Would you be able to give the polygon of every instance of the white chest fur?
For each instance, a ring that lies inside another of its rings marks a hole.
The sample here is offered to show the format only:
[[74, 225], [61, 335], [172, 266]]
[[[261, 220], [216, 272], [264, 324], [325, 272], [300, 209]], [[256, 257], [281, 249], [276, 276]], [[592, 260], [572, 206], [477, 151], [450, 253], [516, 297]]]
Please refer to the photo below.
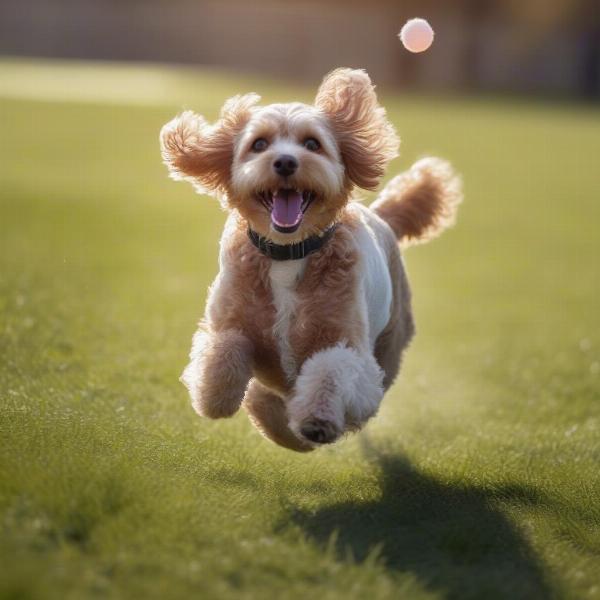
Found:
[[295, 376], [297, 368], [289, 340], [289, 334], [290, 324], [295, 312], [298, 297], [296, 289], [305, 269], [307, 258], [297, 260], [281, 261], [272, 261], [269, 273], [274, 305], [276, 310], [275, 322], [273, 328], [273, 333], [278, 345], [282, 367], [287, 376], [291, 379]]

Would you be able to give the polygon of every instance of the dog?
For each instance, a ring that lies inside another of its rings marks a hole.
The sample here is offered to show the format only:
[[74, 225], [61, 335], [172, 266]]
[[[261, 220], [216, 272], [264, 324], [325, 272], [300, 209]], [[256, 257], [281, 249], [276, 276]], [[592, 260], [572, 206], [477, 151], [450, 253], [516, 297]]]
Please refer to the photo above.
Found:
[[377, 411], [382, 399], [399, 372], [402, 355], [414, 334], [411, 295], [399, 246], [428, 241], [454, 222], [457, 207], [462, 198], [461, 181], [448, 163], [436, 158], [424, 158], [390, 181], [369, 209], [354, 196], [354, 189], [376, 189], [390, 160], [398, 155], [399, 141], [366, 71], [337, 68], [324, 78], [312, 106], [298, 102], [259, 106], [260, 97], [252, 93], [231, 98], [224, 105], [219, 119], [212, 125], [195, 112], [185, 111], [163, 127], [160, 136], [162, 157], [173, 179], [190, 181], [199, 192], [215, 195], [229, 213], [220, 244], [220, 271], [209, 292], [205, 314], [193, 339], [190, 361], [181, 378], [199, 415], [215, 419], [232, 416], [242, 406], [262, 435], [288, 449], [303, 452], [337, 441], [345, 432], [358, 431]]

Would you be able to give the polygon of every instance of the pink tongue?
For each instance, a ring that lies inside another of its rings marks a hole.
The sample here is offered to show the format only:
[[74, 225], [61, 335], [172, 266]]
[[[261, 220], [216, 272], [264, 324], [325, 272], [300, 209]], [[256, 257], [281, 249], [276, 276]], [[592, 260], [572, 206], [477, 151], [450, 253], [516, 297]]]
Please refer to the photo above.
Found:
[[302, 216], [301, 206], [302, 202], [302, 194], [294, 190], [284, 190], [280, 189], [273, 195], [273, 208], [271, 214], [272, 221], [281, 226], [292, 226], [298, 223]]

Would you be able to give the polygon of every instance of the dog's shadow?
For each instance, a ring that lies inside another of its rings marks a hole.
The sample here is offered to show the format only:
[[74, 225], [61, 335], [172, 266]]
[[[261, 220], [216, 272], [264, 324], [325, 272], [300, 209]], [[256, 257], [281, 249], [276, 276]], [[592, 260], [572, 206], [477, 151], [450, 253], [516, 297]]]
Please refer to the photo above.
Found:
[[547, 598], [552, 596], [545, 579], [542, 567], [524, 536], [501, 511], [500, 500], [523, 507], [544, 501], [534, 490], [516, 486], [486, 488], [441, 481], [414, 468], [404, 455], [376, 454], [375, 461], [380, 471], [380, 497], [375, 500], [348, 500], [314, 511], [291, 508], [289, 517], [313, 539], [324, 547], [333, 544], [339, 559], [361, 563], [374, 552], [385, 569], [393, 573], [412, 573], [420, 585], [447, 598], [512, 598]]

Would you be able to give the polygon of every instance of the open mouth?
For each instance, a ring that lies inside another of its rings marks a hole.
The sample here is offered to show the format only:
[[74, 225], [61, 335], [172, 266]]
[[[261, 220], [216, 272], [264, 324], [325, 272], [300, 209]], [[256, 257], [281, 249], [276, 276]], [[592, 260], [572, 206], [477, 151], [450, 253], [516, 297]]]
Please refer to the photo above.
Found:
[[273, 228], [280, 233], [293, 233], [298, 229], [302, 221], [304, 214], [316, 196], [314, 192], [306, 190], [302, 191], [289, 188], [281, 188], [274, 191], [265, 191], [258, 194], [259, 199], [264, 206], [269, 211]]

